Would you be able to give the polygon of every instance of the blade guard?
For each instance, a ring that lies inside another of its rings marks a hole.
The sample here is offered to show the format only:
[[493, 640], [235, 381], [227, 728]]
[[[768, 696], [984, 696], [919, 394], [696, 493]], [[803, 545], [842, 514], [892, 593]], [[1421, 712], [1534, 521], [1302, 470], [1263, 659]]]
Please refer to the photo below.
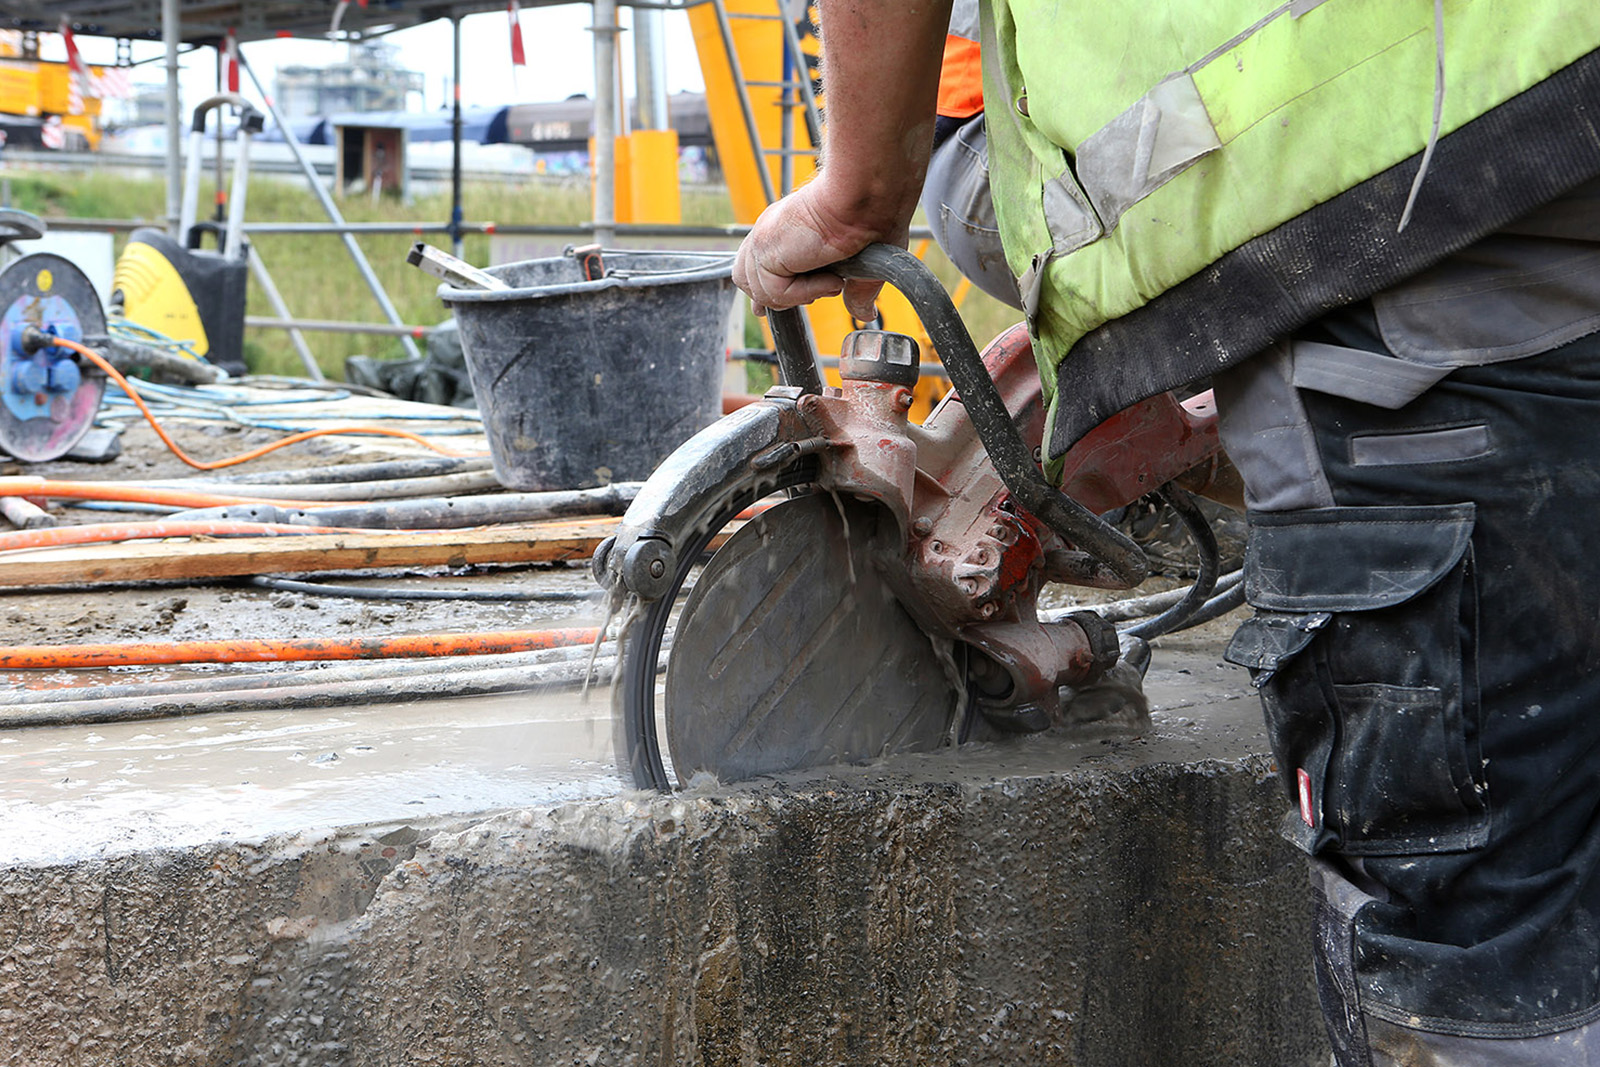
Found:
[[744, 495], [760, 496], [779, 488], [782, 474], [808, 453], [804, 443], [810, 435], [796, 409], [797, 389], [777, 386], [761, 400], [720, 419], [674, 451], [648, 479], [625, 514], [617, 533], [599, 546], [592, 561], [593, 573], [602, 586], [648, 603], [665, 595], [679, 566], [678, 554], [733, 500]]

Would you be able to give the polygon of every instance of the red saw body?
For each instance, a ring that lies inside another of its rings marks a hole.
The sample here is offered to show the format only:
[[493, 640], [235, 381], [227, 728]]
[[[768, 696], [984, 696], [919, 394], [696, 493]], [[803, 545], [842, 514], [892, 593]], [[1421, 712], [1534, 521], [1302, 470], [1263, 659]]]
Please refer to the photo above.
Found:
[[[978, 355], [938, 282], [908, 253], [884, 248], [838, 269], [894, 282], [919, 310], [956, 387], [919, 427], [906, 418], [919, 371], [917, 346], [905, 336], [863, 329], [846, 338], [840, 362], [842, 388], [824, 387], [793, 319], [773, 321], [786, 383], [687, 442], [652, 476], [593, 565], [626, 617], [616, 705], [621, 760], [638, 785], [665, 788], [704, 772], [726, 779], [939, 746], [959, 740], [976, 720], [1002, 730], [1033, 730], [1058, 720], [1060, 689], [1094, 683], [1119, 660], [1119, 634], [1092, 612], [1041, 620], [1038, 593], [1049, 582], [1127, 589], [1145, 577], [1142, 551], [1098, 516], [1219, 463], [1220, 451], [1209, 392], [1183, 401], [1162, 394], [1120, 413], [1083, 439], [1065, 458], [1062, 491], [1047, 485], [1038, 465], [1046, 412], [1027, 331], [1015, 326]], [[681, 610], [673, 601], [713, 536], [747, 503], [781, 490], [792, 497], [743, 528], [705, 566]], [[674, 636], [664, 684], [656, 677], [667, 634]]]

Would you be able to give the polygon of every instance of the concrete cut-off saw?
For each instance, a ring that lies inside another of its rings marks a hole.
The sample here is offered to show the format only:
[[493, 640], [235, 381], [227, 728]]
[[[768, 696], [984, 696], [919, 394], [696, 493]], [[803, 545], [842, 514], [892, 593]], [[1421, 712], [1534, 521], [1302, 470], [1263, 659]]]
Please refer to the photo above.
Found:
[[919, 427], [906, 418], [919, 373], [917, 345], [906, 336], [862, 329], [846, 337], [840, 359], [841, 387], [825, 387], [800, 313], [772, 311], [770, 322], [784, 383], [690, 439], [661, 464], [592, 562], [623, 621], [613, 699], [619, 761], [637, 787], [668, 789], [709, 773], [721, 781], [936, 748], [971, 738], [1045, 729], [1063, 720], [1062, 693], [1092, 686], [1123, 660], [1136, 685], [1149, 648], [1090, 611], [1040, 614], [1039, 593], [1049, 583], [1127, 590], [1145, 579], [1149, 562], [1140, 546], [1099, 516], [1155, 493], [1182, 517], [1202, 552], [1201, 577], [1144, 635], [1175, 630], [1203, 608], [1216, 585], [1216, 544], [1206, 519], [1174, 478], [1196, 486], [1224, 467], [1209, 392], [1182, 400], [1164, 393], [1124, 411], [1089, 434], [1066, 455], [1058, 490], [1039, 467], [1046, 412], [1028, 334], [1020, 325], [1004, 333], [980, 355], [938, 278], [905, 250], [879, 244], [830, 269], [844, 278], [886, 281], [911, 300], [955, 388]]

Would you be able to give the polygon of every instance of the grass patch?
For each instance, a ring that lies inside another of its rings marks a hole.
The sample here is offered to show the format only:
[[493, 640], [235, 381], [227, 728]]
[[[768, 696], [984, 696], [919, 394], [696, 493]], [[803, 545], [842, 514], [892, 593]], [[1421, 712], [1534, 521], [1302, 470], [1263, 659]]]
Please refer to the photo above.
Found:
[[[257, 234], [251, 239], [295, 319], [377, 323], [385, 318], [337, 234]], [[14, 172], [2, 174], [13, 206], [42, 216], [142, 220], [158, 225], [165, 211], [166, 182], [97, 172], [53, 173]], [[463, 190], [463, 215], [468, 221], [515, 225], [577, 225], [590, 219], [588, 183], [580, 179], [537, 179], [522, 183], [468, 183]], [[450, 317], [437, 296], [437, 281], [404, 261], [417, 236], [410, 234], [352, 236], [405, 324], [433, 326]], [[246, 209], [249, 222], [327, 221], [319, 201], [302, 181], [263, 177], [251, 182]], [[440, 224], [450, 219], [449, 191], [415, 195], [411, 203], [355, 196], [337, 202], [349, 222]], [[359, 354], [382, 359], [404, 358], [405, 348], [397, 337], [308, 331], [306, 340], [325, 376], [343, 379], [345, 358]], [[277, 329], [246, 330], [246, 361], [256, 373], [300, 375], [304, 369], [285, 332]], [[962, 305], [962, 314], [980, 345], [1017, 320], [1020, 314], [975, 290]], [[731, 223], [732, 207], [723, 188], [683, 187], [684, 223], [699, 225]], [[488, 264], [490, 237], [476, 233], [465, 238], [463, 257], [474, 264]], [[253, 279], [247, 301], [251, 315], [274, 316], [273, 308]], [[927, 260], [949, 287], [959, 276], [935, 248]], [[199, 203], [213, 203], [213, 186], [203, 181]], [[427, 234], [428, 243], [448, 247], [445, 234]], [[551, 238], [552, 255], [563, 241]], [[127, 237], [118, 235], [118, 253]]]

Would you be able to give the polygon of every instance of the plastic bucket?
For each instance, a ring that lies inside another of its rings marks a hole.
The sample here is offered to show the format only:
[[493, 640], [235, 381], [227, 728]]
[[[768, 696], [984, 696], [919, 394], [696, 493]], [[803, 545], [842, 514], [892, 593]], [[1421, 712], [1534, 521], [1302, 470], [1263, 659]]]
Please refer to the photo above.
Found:
[[570, 256], [510, 263], [487, 271], [512, 287], [506, 290], [463, 289], [443, 284], [437, 295], [456, 315], [462, 349], [484, 423], [497, 478], [508, 488], [531, 491], [591, 487], [615, 482], [643, 480], [674, 448], [720, 417], [727, 326], [734, 295], [730, 255], [683, 252], [607, 251], [603, 257], [605, 276], [586, 282], [580, 261]]

